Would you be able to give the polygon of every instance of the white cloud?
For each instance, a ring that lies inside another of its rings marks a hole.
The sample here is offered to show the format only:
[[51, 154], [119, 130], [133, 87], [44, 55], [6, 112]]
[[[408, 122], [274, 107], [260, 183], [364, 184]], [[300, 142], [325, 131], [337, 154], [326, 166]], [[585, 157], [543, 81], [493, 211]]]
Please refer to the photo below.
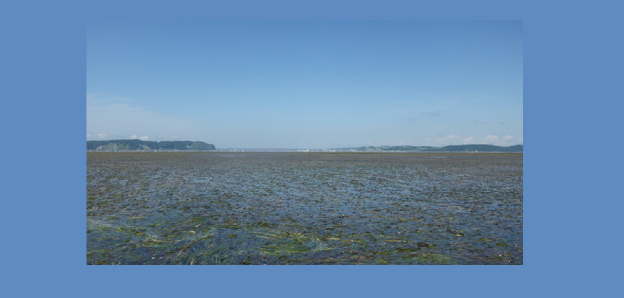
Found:
[[127, 138], [132, 139], [148, 140], [149, 139], [148, 136], [144, 136], [138, 137], [138, 136], [134, 134], [132, 135], [131, 135]]
[[500, 137], [493, 135], [488, 135], [484, 138], [483, 139], [485, 144], [488, 144], [500, 146], [510, 146], [515, 145], [522, 144], [522, 137], [515, 137], [511, 135], [506, 135], [502, 137]]
[[510, 146], [514, 145], [523, 144], [523, 140], [522, 136], [518, 137], [514, 137], [511, 135], [507, 135], [503, 137], [502, 140], [499, 145], [504, 146]]
[[108, 136], [109, 135], [102, 133], [97, 134], [97, 137], [100, 138], [107, 138]]
[[498, 136], [492, 135], [488, 135], [483, 139], [486, 144], [496, 144], [498, 141]]
[[87, 134], [87, 138], [90, 138], [91, 136], [91, 134]]
[[484, 137], [479, 137], [459, 135], [448, 135], [443, 137], [431, 138], [426, 138], [426, 145], [431, 146], [463, 145], [466, 144], [488, 144], [500, 146], [510, 146], [520, 144], [522, 144], [522, 137], [515, 137], [511, 135], [506, 135], [501, 137], [494, 135], [488, 135]]
[[186, 139], [200, 135], [205, 134], [205, 131], [201, 131], [192, 121], [174, 118], [136, 105], [131, 99], [123, 98], [104, 98], [90, 93], [87, 97], [87, 133], [92, 135], [98, 132], [106, 131], [106, 134], [96, 134], [100, 138], [104, 138], [109, 137], [113, 139], [131, 138], [132, 139], [148, 139], [148, 135], [175, 135], [177, 139]]
[[457, 145], [469, 144], [473, 144], [476, 143], [476, 139], [472, 136], [471, 136], [449, 135], [444, 137], [436, 138], [431, 145], [436, 146]]

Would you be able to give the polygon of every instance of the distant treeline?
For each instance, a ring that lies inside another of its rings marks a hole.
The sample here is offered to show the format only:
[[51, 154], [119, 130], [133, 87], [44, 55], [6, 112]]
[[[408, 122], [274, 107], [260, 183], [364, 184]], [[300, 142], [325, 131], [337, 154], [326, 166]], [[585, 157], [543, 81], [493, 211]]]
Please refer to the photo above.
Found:
[[118, 140], [96, 141], [87, 141], [87, 150], [100, 151], [145, 151], [166, 150], [164, 151], [173, 150], [215, 150], [215, 146], [212, 144], [208, 144], [203, 142], [187, 141], [162, 141], [158, 142], [154, 141], [145, 141], [134, 139], [128, 140]]
[[422, 152], [504, 152], [508, 153], [517, 152], [523, 152], [523, 145], [518, 145], [506, 147], [492, 145], [478, 144], [473, 145], [453, 145], [441, 147], [419, 146], [379, 146], [375, 147], [371, 146], [367, 147], [362, 147], [357, 151], [399, 151]]

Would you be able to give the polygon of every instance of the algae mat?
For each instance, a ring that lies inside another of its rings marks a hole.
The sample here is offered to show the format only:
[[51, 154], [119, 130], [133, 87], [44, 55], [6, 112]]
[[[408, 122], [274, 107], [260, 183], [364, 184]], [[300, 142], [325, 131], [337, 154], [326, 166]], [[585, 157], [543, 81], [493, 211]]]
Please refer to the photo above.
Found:
[[523, 264], [523, 155], [519, 154], [356, 153], [257, 153], [181, 152], [88, 152], [87, 157], [87, 264], [432, 264]]

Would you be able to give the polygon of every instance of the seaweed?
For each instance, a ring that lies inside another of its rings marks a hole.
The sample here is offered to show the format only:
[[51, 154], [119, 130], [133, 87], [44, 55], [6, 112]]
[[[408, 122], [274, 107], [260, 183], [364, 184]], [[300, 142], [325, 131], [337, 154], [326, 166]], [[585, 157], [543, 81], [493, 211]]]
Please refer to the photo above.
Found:
[[226, 264], [522, 264], [523, 215], [522, 154], [355, 153], [345, 154], [319, 153], [236, 153], [232, 154], [179, 152], [87, 152], [87, 264], [167, 264], [171, 265]]

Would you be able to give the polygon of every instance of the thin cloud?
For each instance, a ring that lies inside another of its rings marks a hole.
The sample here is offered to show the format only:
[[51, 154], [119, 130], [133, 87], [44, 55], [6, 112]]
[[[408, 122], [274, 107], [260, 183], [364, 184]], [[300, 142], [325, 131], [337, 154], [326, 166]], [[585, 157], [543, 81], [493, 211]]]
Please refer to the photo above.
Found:
[[412, 110], [406, 109], [394, 109], [396, 110], [392, 110], [392, 112], [397, 113], [405, 114], [408, 113], [412, 113]]
[[499, 141], [499, 145], [504, 146], [510, 146], [514, 145], [523, 144], [523, 140], [521, 136], [519, 137], [515, 137], [511, 135], [506, 135], [502, 137], [500, 143]]
[[127, 138], [129, 135], [131, 139], [147, 139], [151, 135], [170, 135], [179, 136], [179, 138], [189, 138], [197, 134], [198, 130], [196, 126], [192, 121], [174, 118], [161, 114], [133, 104], [131, 99], [124, 98], [102, 99], [92, 94], [87, 96], [87, 129], [88, 135], [94, 135], [97, 131], [97, 137], [101, 139], [109, 137], [116, 138]]
[[501, 137], [494, 135], [487, 135], [487, 136], [483, 138], [484, 143], [493, 145], [502, 146], [510, 146], [515, 145], [522, 144], [522, 137], [515, 137], [511, 135], [506, 135], [502, 137]]
[[484, 138], [484, 142], [487, 144], [496, 144], [498, 140], [498, 136], [492, 135], [488, 135]]
[[476, 139], [472, 136], [471, 136], [450, 135], [442, 137], [441, 137], [434, 139], [431, 145], [436, 146], [457, 145], [471, 144], [475, 144], [476, 143]]
[[435, 111], [437, 112], [427, 113], [422, 113], [420, 114], [434, 117], [438, 118], [436, 117], [439, 117], [442, 113], [442, 111]]
[[501, 137], [494, 135], [488, 135], [484, 137], [465, 136], [459, 135], [448, 135], [435, 138], [425, 138], [427, 145], [434, 146], [460, 145], [475, 144], [487, 144], [499, 146], [510, 146], [520, 144], [522, 144], [522, 137], [515, 137], [511, 135], [506, 135]]

